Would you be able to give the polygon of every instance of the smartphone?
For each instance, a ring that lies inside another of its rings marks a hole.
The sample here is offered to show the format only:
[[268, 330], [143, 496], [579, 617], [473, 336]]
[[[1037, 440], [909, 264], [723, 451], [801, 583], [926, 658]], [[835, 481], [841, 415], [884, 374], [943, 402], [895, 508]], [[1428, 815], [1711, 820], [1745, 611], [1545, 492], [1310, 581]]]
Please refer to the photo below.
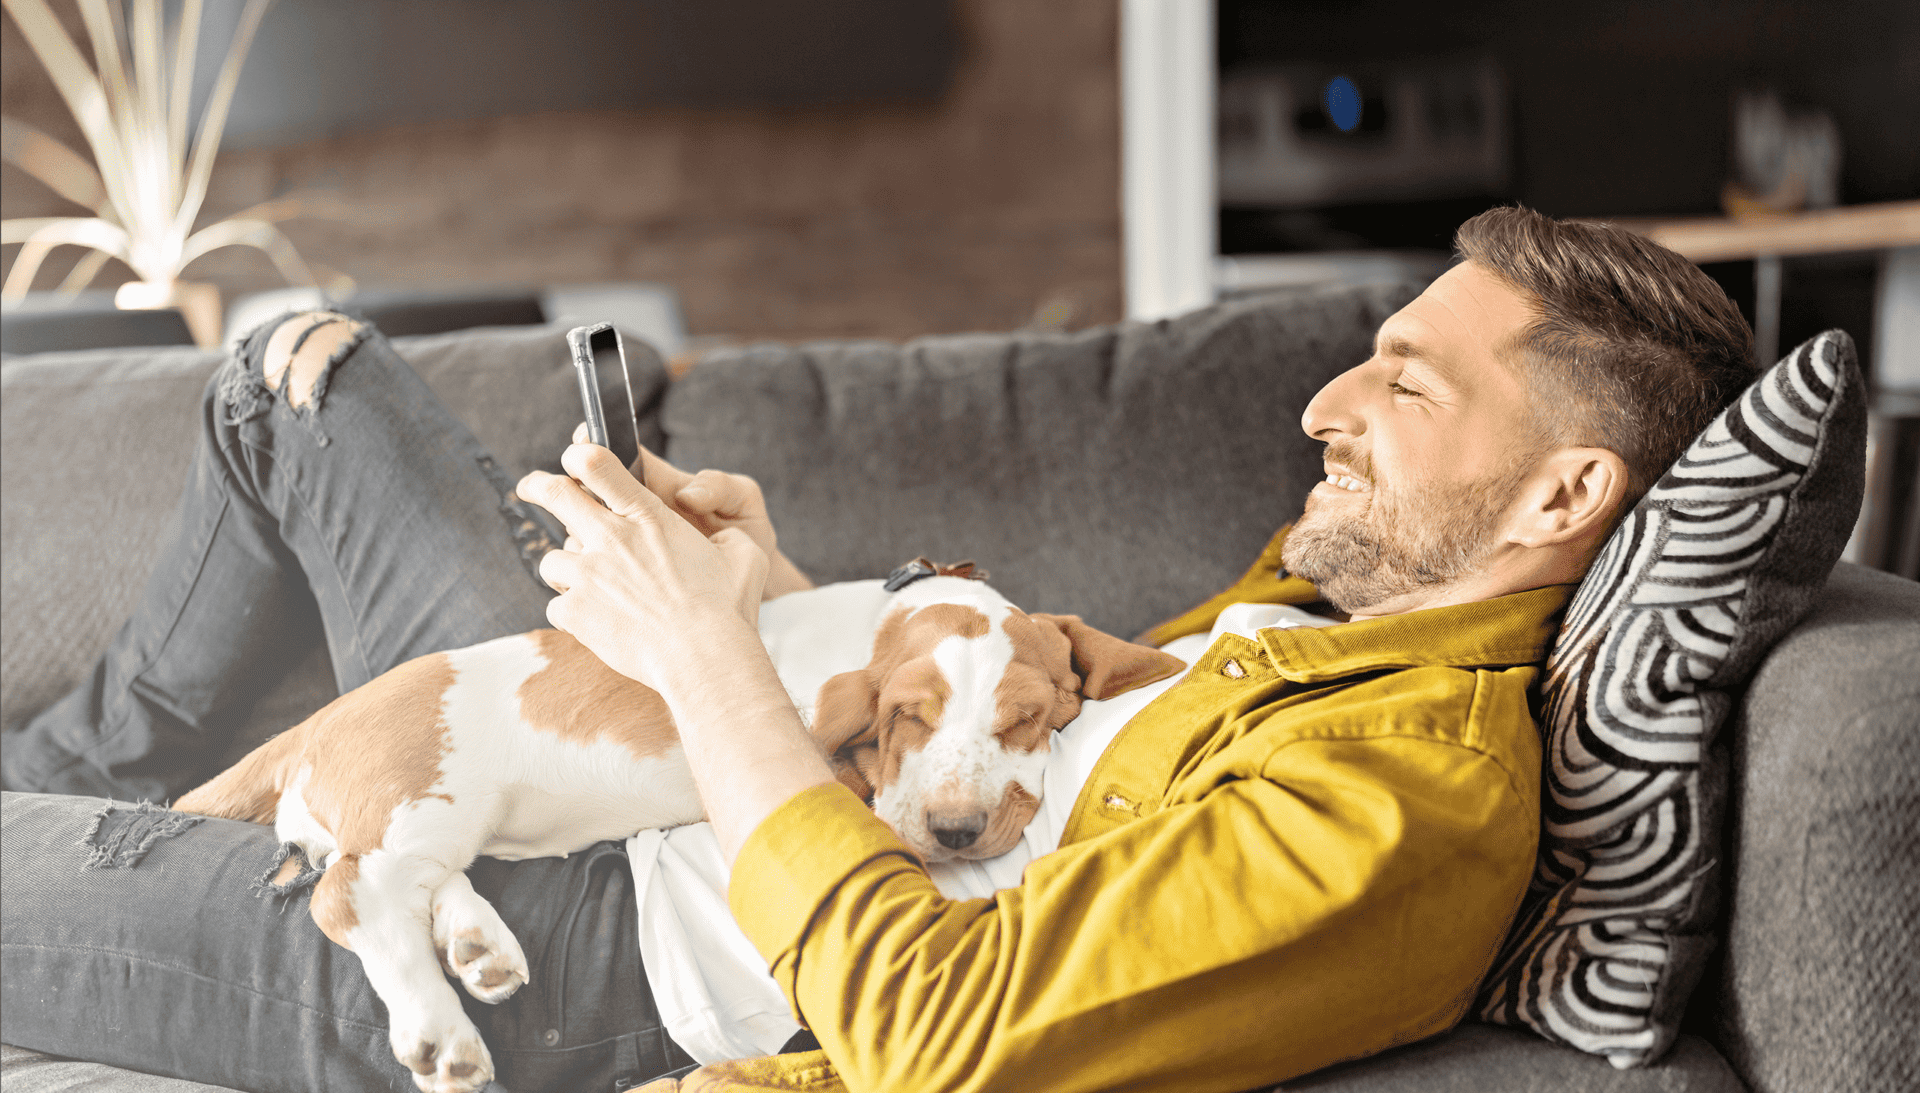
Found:
[[602, 367], [618, 366], [621, 374], [627, 401], [629, 434], [635, 447], [632, 470], [638, 478], [642, 472], [638, 452], [639, 438], [636, 401], [619, 332], [610, 322], [572, 328], [565, 336], [575, 369], [590, 442], [611, 449], [606, 417], [600, 393], [599, 377]]

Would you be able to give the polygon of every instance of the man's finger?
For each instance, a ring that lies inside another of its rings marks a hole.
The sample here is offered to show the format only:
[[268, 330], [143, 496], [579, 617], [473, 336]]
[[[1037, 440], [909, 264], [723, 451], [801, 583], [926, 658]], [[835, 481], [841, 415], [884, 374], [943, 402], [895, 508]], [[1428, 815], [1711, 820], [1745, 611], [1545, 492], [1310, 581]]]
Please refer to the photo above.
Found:
[[709, 515], [725, 518], [736, 518], [744, 514], [749, 499], [739, 477], [708, 468], [692, 476], [690, 482], [675, 495], [683, 507]]
[[572, 634], [575, 617], [576, 605], [573, 599], [563, 594], [550, 599], [546, 606], [546, 615], [549, 622], [553, 627], [566, 633]]
[[640, 472], [636, 474], [651, 491], [664, 502], [672, 506], [686, 507], [678, 495], [694, 477], [641, 446], [635, 462]]
[[538, 565], [538, 574], [545, 583], [557, 592], [564, 593], [571, 588], [578, 564], [578, 557], [563, 550], [561, 551], [550, 551], [542, 557]]
[[535, 470], [526, 475], [515, 487], [519, 497], [545, 509], [561, 522], [571, 537], [579, 537], [584, 529], [598, 526], [609, 517], [608, 510], [576, 482], [566, 477]]
[[569, 447], [562, 455], [562, 465], [568, 472], [602, 501], [607, 509], [615, 515], [629, 519], [640, 518], [658, 520], [671, 514], [663, 501], [634, 477], [609, 450], [596, 445], [577, 444]]
[[669, 496], [685, 485], [693, 476], [675, 466], [642, 446], [636, 461], [642, 466], [644, 481], [658, 493]]

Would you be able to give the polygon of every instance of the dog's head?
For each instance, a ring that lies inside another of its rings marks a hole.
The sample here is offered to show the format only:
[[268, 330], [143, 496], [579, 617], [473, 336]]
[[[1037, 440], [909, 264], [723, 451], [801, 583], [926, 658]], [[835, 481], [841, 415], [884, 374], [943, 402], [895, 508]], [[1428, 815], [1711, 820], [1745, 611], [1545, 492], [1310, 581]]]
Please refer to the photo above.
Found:
[[1077, 716], [1083, 698], [1103, 699], [1172, 674], [1185, 666], [1176, 657], [1107, 635], [1073, 617], [1024, 613], [984, 586], [976, 584], [928, 603], [924, 594], [895, 604], [876, 632], [872, 661], [866, 667], [832, 677], [819, 692], [812, 729], [845, 784], [873, 802], [876, 811], [922, 859], [987, 858], [1010, 850], [1037, 809], [1051, 733]]

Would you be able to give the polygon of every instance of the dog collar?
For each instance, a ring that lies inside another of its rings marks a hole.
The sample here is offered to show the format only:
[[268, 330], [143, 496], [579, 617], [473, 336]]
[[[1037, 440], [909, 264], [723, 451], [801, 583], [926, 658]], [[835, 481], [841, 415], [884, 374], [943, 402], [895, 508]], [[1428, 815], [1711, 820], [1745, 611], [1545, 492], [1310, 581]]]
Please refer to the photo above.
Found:
[[936, 576], [952, 576], [970, 580], [985, 581], [989, 575], [985, 570], [977, 568], [972, 560], [968, 560], [948, 565], [933, 562], [924, 556], [920, 556], [897, 567], [890, 572], [883, 587], [887, 592], [896, 592], [921, 579]]

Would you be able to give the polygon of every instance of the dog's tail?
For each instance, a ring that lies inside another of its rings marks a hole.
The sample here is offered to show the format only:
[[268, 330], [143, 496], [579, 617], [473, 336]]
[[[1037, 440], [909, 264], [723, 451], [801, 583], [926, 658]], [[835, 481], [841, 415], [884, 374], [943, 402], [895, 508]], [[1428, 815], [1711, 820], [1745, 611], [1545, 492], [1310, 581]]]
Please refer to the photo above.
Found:
[[266, 824], [275, 823], [279, 799], [301, 755], [305, 724], [271, 737], [232, 767], [178, 799], [172, 807], [178, 811]]

